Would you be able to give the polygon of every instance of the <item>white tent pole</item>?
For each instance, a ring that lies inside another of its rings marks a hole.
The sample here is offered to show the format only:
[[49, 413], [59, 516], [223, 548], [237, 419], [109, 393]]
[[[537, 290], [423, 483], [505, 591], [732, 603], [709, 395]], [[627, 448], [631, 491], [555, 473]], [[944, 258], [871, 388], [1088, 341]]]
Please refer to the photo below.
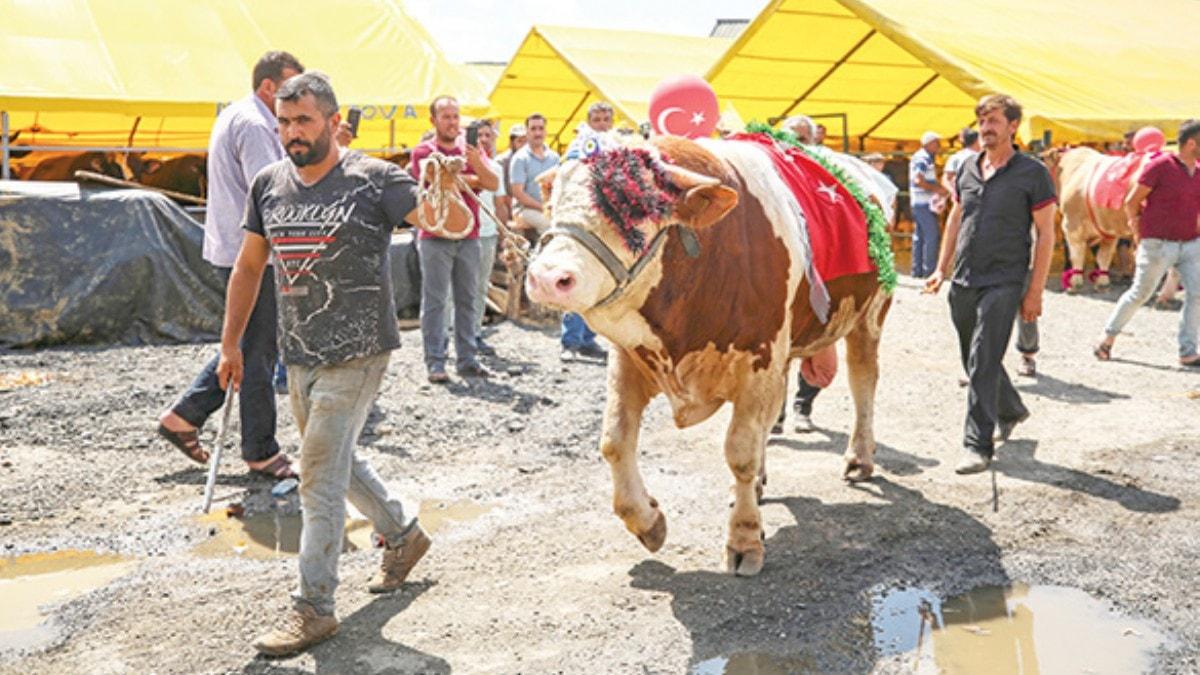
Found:
[[0, 179], [6, 180], [10, 179], [10, 168], [9, 164], [10, 154], [9, 127], [9, 114], [5, 111], [0, 111], [0, 149]]

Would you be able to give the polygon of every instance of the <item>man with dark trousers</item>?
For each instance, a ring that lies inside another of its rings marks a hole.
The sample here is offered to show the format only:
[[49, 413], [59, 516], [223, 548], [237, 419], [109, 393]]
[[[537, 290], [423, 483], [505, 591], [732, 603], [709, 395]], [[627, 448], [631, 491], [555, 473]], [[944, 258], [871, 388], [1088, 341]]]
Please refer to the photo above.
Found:
[[[262, 56], [252, 71], [252, 93], [226, 107], [218, 116], [211, 134], [207, 163], [208, 204], [202, 255], [215, 269], [227, 286], [244, 234], [241, 225], [250, 184], [261, 169], [287, 156], [279, 140], [275, 112], [275, 95], [282, 82], [305, 71], [300, 62], [288, 52], [272, 51]], [[269, 273], [262, 280], [254, 309], [248, 320], [241, 347], [245, 357], [245, 382], [239, 393], [242, 456], [251, 472], [275, 479], [291, 478], [297, 475], [276, 441], [276, 403], [272, 377], [275, 372], [278, 351], [276, 297]], [[200, 444], [199, 431], [211, 414], [220, 409], [227, 393], [219, 386], [216, 373], [220, 355], [213, 355], [189, 387], [159, 418], [158, 433], [195, 463], [208, 463], [209, 453]]]
[[955, 471], [960, 474], [978, 473], [988, 469], [994, 454], [994, 438], [1007, 441], [1015, 426], [1030, 416], [1001, 363], [1018, 311], [1025, 321], [1034, 321], [1042, 312], [1042, 297], [1054, 240], [1053, 232], [1056, 197], [1052, 179], [1043, 164], [1018, 152], [1013, 140], [1022, 115], [1021, 106], [1009, 96], [994, 94], [982, 98], [975, 108], [984, 151], [963, 164], [956, 181], [955, 204], [948, 221], [936, 269], [926, 282], [925, 292], [936, 294], [947, 277], [952, 281], [949, 296], [952, 319], [959, 338], [961, 358], [970, 382], [962, 452]]

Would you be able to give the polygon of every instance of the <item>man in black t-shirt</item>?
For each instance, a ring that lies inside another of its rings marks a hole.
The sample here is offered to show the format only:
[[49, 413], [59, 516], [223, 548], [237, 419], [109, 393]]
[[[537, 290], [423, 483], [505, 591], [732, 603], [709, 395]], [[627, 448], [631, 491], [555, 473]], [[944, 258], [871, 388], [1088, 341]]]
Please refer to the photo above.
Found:
[[332, 140], [341, 122], [336, 99], [327, 77], [313, 71], [284, 81], [275, 96], [280, 138], [289, 158], [264, 168], [252, 182], [243, 225], [246, 232], [229, 284], [218, 374], [222, 387], [240, 385], [243, 367], [239, 343], [269, 258], [273, 256], [283, 359], [289, 370], [289, 396], [301, 435], [300, 495], [304, 518], [299, 560], [301, 582], [292, 613], [280, 628], [258, 638], [253, 646], [270, 656], [297, 652], [332, 636], [338, 629], [333, 603], [348, 499], [370, 520], [384, 548], [382, 569], [368, 588], [373, 592], [395, 591], [430, 545], [430, 540], [365, 460], [355, 455], [356, 442], [381, 383], [391, 351], [399, 345], [387, 255], [392, 229], [417, 221], [418, 188], [414, 180], [394, 165], [337, 147]]
[[[1054, 241], [1055, 190], [1050, 175], [1042, 163], [1018, 152], [1013, 141], [1023, 110], [1013, 98], [997, 94], [984, 97], [975, 108], [984, 151], [962, 164], [957, 176], [954, 207], [947, 222], [938, 265], [924, 286], [927, 293], [937, 293], [953, 266], [952, 286], [949, 295], [952, 317], [959, 339], [961, 360], [969, 378], [968, 410], [965, 423], [963, 450], [955, 471], [961, 474], [982, 472], [989, 466], [994, 452], [993, 431], [999, 440], [1007, 440], [1016, 426], [1030, 415], [1001, 365], [1018, 310], [1025, 321], [1034, 321], [1041, 313], [1043, 292]], [[1031, 225], [1036, 228], [1036, 246], [1030, 273], [1031, 249], [1034, 243]]]

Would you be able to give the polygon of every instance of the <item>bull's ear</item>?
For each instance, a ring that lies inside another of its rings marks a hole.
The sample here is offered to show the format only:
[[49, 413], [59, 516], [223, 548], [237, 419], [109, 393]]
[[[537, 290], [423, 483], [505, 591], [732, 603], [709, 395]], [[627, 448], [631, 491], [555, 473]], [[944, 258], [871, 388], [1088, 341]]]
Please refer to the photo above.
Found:
[[720, 180], [666, 163], [663, 168], [674, 185], [682, 190], [683, 194], [677, 203], [674, 216], [679, 222], [694, 228], [703, 228], [718, 222], [738, 204], [738, 195], [736, 190], [722, 184]]
[[537, 176], [535, 180], [538, 182], [541, 190], [542, 204], [550, 204], [553, 185], [558, 174], [558, 168], [554, 167]]

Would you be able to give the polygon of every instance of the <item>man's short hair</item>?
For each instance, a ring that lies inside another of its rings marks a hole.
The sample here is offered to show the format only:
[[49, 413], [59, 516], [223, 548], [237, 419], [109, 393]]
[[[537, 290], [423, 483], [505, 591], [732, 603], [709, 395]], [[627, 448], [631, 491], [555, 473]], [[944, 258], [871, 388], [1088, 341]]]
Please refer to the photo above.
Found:
[[338, 111], [339, 106], [330, 81], [327, 75], [318, 71], [310, 71], [292, 77], [281, 84], [275, 95], [276, 100], [281, 101], [296, 102], [306, 95], [313, 96], [317, 108], [326, 119]]
[[1002, 110], [1004, 117], [1010, 122], [1022, 120], [1023, 110], [1020, 104], [1010, 96], [1002, 94], [989, 94], [980, 99], [975, 109], [976, 118], [981, 117], [995, 110]]
[[1196, 139], [1200, 144], [1200, 120], [1196, 119], [1189, 119], [1180, 125], [1178, 137], [1178, 144], [1180, 148], [1189, 140]]
[[525, 120], [526, 129], [530, 125], [533, 120], [540, 120], [545, 124], [546, 120], [545, 116], [540, 113], [535, 112], [529, 115]]
[[439, 95], [430, 104], [429, 109], [431, 118], [436, 118], [439, 105], [444, 102], [448, 102], [451, 103], [457, 107], [458, 103], [457, 99], [453, 96], [447, 95]]
[[299, 73], [303, 73], [305, 69], [295, 56], [285, 51], [268, 51], [257, 61], [252, 73], [252, 90], [257, 90], [264, 80], [269, 79], [278, 84], [283, 81], [283, 71], [287, 69], [295, 70]]
[[603, 112], [607, 112], [611, 115], [614, 111], [613, 107], [609, 103], [602, 101], [597, 101], [588, 107], [587, 116], [589, 119], [595, 114]]
[[968, 128], [962, 131], [962, 143], [964, 148], [974, 145], [979, 139], [980, 134], [978, 130]]

